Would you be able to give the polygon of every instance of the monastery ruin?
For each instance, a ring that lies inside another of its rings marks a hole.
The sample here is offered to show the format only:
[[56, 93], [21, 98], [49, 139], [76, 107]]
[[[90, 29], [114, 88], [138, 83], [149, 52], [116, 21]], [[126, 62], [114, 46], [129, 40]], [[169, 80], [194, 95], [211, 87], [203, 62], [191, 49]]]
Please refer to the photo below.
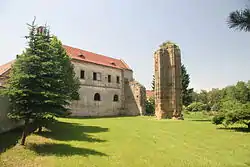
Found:
[[175, 44], [171, 42], [167, 42], [162, 44], [158, 50], [154, 54], [154, 58], [155, 92], [155, 114], [158, 119], [166, 118], [181, 119], [182, 100], [181, 95], [181, 55], [179, 47]]

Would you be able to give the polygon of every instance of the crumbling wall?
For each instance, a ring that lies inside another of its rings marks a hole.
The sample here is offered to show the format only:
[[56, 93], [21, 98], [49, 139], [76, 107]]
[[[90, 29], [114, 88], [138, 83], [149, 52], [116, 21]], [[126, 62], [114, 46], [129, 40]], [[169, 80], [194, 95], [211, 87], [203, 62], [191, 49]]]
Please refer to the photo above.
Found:
[[144, 86], [143, 86], [138, 82], [134, 80], [135, 81], [125, 82], [125, 103], [126, 115], [144, 115], [145, 113], [146, 92], [146, 90]]
[[178, 46], [170, 42], [166, 43], [161, 48], [155, 52], [154, 56], [155, 82], [155, 113], [158, 119], [167, 118], [177, 118], [181, 116], [182, 101], [181, 98], [181, 61], [180, 50]]

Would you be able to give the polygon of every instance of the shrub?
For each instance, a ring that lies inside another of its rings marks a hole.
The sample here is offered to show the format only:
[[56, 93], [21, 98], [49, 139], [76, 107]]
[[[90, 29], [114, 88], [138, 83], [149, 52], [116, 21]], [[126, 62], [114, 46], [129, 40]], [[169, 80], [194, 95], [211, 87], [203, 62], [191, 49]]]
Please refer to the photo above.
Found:
[[207, 110], [207, 105], [200, 102], [194, 102], [192, 103], [186, 107], [186, 110], [192, 112], [196, 112], [204, 110]]
[[212, 111], [219, 111], [221, 107], [219, 103], [214, 103], [216, 104], [212, 105], [211, 110]]
[[155, 102], [154, 98], [150, 98], [146, 100], [146, 114], [149, 115], [153, 115], [155, 111]]
[[[250, 127], [250, 103], [244, 104], [234, 101], [227, 101], [223, 106], [222, 110], [219, 114], [214, 117], [212, 122], [215, 124], [223, 124], [226, 126], [232, 124], [238, 123], [242, 123], [248, 126], [249, 129]], [[224, 105], [227, 104], [229, 105]]]
[[220, 114], [222, 113], [219, 114], [214, 116], [212, 120], [212, 123], [218, 125], [218, 124], [222, 124], [224, 119], [225, 119], [225, 118], [224, 114]]

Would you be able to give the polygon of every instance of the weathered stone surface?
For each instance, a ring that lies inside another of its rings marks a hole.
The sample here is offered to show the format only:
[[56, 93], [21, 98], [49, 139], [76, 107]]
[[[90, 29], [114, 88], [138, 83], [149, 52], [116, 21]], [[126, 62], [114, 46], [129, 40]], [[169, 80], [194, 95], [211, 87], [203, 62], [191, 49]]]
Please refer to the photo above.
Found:
[[163, 45], [162, 45], [160, 49], [155, 52], [154, 56], [155, 84], [155, 114], [158, 119], [167, 118], [177, 118], [181, 117], [181, 110], [182, 106], [181, 95], [181, 59], [180, 50], [178, 46], [170, 42], [168, 42]]
[[[80, 96], [80, 100], [71, 102], [71, 108], [72, 116], [101, 116], [99, 117], [106, 116], [131, 115], [143, 115], [145, 112], [145, 101], [146, 97], [145, 88], [140, 84], [134, 80], [133, 75], [133, 71], [129, 69], [123, 68], [113, 68], [115, 67], [85, 61], [81, 61], [74, 59], [71, 60], [74, 65], [74, 69], [76, 74], [80, 79], [81, 86], [79, 92]], [[0, 86], [5, 84], [6, 80], [8, 77], [10, 69], [9, 70], [0, 75]], [[100, 101], [94, 100], [94, 97], [97, 92], [100, 96]], [[94, 80], [93, 76], [93, 72], [98, 73], [98, 79]], [[84, 71], [84, 78], [81, 78], [81, 71]], [[114, 100], [115, 94], [118, 98], [118, 100]], [[118, 76], [119, 78], [119, 83], [116, 82]]]
[[[80, 71], [83, 70], [85, 71], [85, 79], [80, 79], [81, 87], [79, 91], [80, 95], [80, 100], [73, 102], [71, 106], [72, 110], [72, 116], [107, 116], [130, 115], [143, 115], [145, 112], [145, 100], [146, 96], [145, 89], [143, 86], [133, 79], [133, 71], [124, 69], [120, 69], [103, 66], [91, 63], [74, 61], [74, 68], [76, 73], [80, 78]], [[93, 72], [97, 72], [101, 74], [101, 80], [97, 81], [93, 81]], [[94, 98], [95, 93], [99, 93], [101, 97], [101, 101], [95, 101]], [[117, 95], [119, 100], [114, 102], [113, 100], [114, 95]], [[118, 75], [121, 81], [118, 84], [115, 80]], [[111, 75], [111, 82], [108, 82], [108, 75]]]
[[144, 86], [143, 86], [138, 82], [134, 80], [130, 82], [128, 83], [130, 84], [125, 84], [125, 108], [127, 111], [126, 115], [144, 115], [146, 111], [145, 107], [146, 95], [146, 90]]

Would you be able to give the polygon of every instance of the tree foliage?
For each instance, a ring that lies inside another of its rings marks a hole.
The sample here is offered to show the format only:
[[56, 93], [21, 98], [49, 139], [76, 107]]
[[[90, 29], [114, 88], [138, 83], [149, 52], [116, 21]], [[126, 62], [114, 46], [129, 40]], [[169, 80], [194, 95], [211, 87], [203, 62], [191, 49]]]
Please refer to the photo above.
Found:
[[250, 9], [246, 8], [247, 9], [238, 10], [234, 11], [229, 14], [228, 20], [227, 22], [229, 26], [229, 28], [233, 28], [237, 30], [249, 32], [247, 31], [250, 31]]
[[153, 115], [155, 111], [155, 99], [152, 97], [146, 100], [146, 114], [149, 115]]
[[37, 27], [34, 20], [33, 22], [29, 27], [29, 36], [25, 37], [28, 39], [28, 46], [23, 53], [19, 55], [12, 67], [5, 94], [9, 97], [11, 105], [11, 110], [9, 114], [10, 118], [25, 120], [25, 125], [21, 144], [24, 145], [27, 134], [31, 121], [32, 120], [38, 123], [41, 129], [43, 120], [49, 120], [55, 116], [63, 116], [69, 114], [69, 109], [70, 101], [79, 98], [78, 92], [79, 86], [78, 80], [75, 76], [74, 70], [69, 58], [64, 50], [60, 41], [55, 37], [51, 37], [49, 30], [46, 26], [42, 27]]
[[[218, 113], [214, 116], [213, 120], [213, 124], [222, 124], [226, 126], [231, 125], [229, 124], [239, 123], [246, 124], [249, 128], [250, 122], [250, 81], [247, 82], [239, 81], [234, 85], [226, 86], [225, 88], [219, 89], [213, 89], [209, 91], [203, 90], [200, 91], [202, 92], [196, 93], [195, 100], [197, 103], [199, 102], [206, 105], [207, 107], [206, 111], [215, 111]], [[192, 110], [193, 104], [190, 108], [185, 108], [190, 110]], [[201, 107], [199, 110], [202, 111]]]
[[155, 76], [153, 74], [153, 77], [151, 85], [151, 89], [154, 90], [155, 90]]
[[182, 89], [182, 99], [183, 105], [187, 106], [188, 105], [192, 103], [193, 88], [188, 88], [190, 83], [190, 76], [187, 72], [186, 68], [183, 63], [181, 66], [181, 73]]
[[194, 102], [190, 104], [185, 108], [185, 109], [190, 112], [195, 112], [202, 111], [207, 109], [207, 105], [202, 103], [203, 102]]
[[242, 123], [248, 126], [249, 130], [250, 128], [250, 102], [245, 104], [235, 101], [228, 101], [224, 106], [221, 112], [220, 112], [215, 116], [214, 116], [213, 120], [212, 120], [214, 124], [223, 124], [226, 126], [236, 123]]

